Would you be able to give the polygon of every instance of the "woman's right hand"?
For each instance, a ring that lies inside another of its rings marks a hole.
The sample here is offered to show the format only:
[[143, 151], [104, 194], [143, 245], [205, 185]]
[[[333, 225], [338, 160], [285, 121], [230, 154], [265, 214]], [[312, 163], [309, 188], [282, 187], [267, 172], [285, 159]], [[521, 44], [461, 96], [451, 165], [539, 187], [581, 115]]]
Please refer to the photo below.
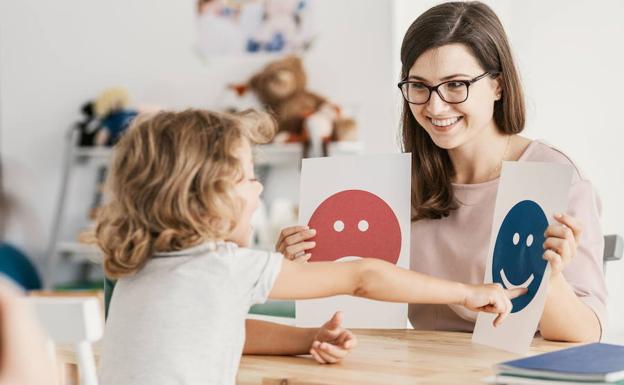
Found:
[[275, 247], [276, 251], [281, 253], [288, 259], [297, 262], [305, 262], [310, 259], [311, 255], [307, 251], [315, 247], [316, 243], [313, 241], [307, 241], [316, 235], [316, 231], [306, 226], [291, 226], [281, 230], [278, 240]]
[[526, 294], [527, 289], [523, 288], [517, 288], [509, 290], [503, 289], [501, 285], [497, 284], [480, 284], [478, 285], [466, 285], [467, 291], [462, 305], [473, 311], [479, 311], [498, 314], [493, 323], [494, 327], [498, 327], [510, 313], [512, 309], [511, 299]]

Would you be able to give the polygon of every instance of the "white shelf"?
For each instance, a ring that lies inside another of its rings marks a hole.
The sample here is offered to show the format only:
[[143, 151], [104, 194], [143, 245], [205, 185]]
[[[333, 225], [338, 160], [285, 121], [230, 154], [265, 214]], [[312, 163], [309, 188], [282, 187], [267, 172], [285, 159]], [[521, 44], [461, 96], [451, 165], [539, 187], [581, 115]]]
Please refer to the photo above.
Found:
[[57, 244], [56, 251], [59, 255], [65, 256], [76, 261], [87, 261], [98, 264], [103, 263], [103, 254], [97, 246], [78, 242], [62, 241]]
[[[301, 143], [273, 143], [269, 144], [259, 145], [255, 147], [256, 165], [269, 165], [292, 164], [301, 160], [303, 153], [303, 147]], [[80, 158], [88, 158], [108, 160], [112, 157], [113, 151], [113, 147], [92, 146], [94, 147], [77, 147], [73, 149], [73, 156]], [[333, 142], [329, 144], [329, 155], [348, 154], [357, 154], [363, 151], [363, 142]]]
[[109, 159], [112, 155], [113, 151], [112, 147], [105, 147], [97, 146], [89, 147], [85, 146], [83, 147], [76, 147], [71, 151], [75, 157], [95, 158], [104, 159]]
[[[273, 143], [255, 146], [255, 157], [254, 162], [256, 166], [273, 166], [299, 164], [303, 156], [303, 145], [300, 143]], [[358, 141], [347, 141], [343, 142], [329, 142], [328, 149], [329, 156], [340, 155], [354, 155], [361, 154], [364, 148], [363, 143]]]
[[303, 147], [301, 143], [272, 143], [270, 144], [259, 145], [255, 146], [255, 157], [254, 162], [256, 166], [269, 166], [293, 164], [298, 164], [302, 157], [303, 151]]

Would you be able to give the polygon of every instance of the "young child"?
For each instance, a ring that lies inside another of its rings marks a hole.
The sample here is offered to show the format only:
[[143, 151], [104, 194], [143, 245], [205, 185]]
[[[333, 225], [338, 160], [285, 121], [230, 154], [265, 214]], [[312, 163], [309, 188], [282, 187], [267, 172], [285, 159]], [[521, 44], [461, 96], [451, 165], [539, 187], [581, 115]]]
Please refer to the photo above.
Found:
[[[282, 254], [248, 249], [251, 230], [250, 219], [259, 202], [262, 186], [254, 176], [251, 144], [269, 141], [275, 130], [273, 122], [267, 115], [255, 112], [227, 115], [198, 110], [186, 110], [139, 117], [117, 145], [109, 177], [110, 201], [101, 212], [96, 230], [97, 241], [104, 253], [106, 274], [119, 279], [110, 305], [101, 358], [101, 376], [103, 385], [146, 384], [234, 384], [243, 347], [255, 343], [245, 340], [245, 317], [251, 305], [273, 299], [304, 299], [346, 294], [379, 300], [414, 303], [459, 304], [470, 309], [498, 313], [495, 324], [499, 324], [511, 310], [510, 299], [522, 294], [524, 290], [506, 291], [496, 285], [468, 285], [442, 280], [400, 268], [375, 258], [341, 263], [297, 263], [284, 259]], [[327, 352], [312, 348], [313, 355], [322, 363]], [[277, 353], [286, 339], [274, 333]], [[260, 338], [256, 332], [247, 330], [249, 338]]]

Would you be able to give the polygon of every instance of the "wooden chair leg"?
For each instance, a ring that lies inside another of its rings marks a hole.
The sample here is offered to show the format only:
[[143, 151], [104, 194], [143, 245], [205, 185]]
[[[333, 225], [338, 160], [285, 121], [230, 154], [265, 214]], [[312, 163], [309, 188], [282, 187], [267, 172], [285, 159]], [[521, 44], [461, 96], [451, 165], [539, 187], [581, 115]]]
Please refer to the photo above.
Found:
[[60, 385], [80, 385], [77, 365], [73, 363], [60, 363], [59, 366]]

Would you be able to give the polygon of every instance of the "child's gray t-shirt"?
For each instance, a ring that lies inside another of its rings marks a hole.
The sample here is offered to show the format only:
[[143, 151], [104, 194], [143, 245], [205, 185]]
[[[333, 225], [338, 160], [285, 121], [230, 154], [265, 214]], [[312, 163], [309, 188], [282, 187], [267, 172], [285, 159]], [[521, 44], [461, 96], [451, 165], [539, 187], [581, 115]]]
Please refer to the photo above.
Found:
[[234, 384], [243, 348], [245, 335], [245, 319], [251, 305], [265, 302], [281, 269], [282, 254], [241, 248], [229, 243], [208, 243], [181, 251], [157, 254], [135, 275], [120, 279], [116, 284], [110, 305], [103, 342], [100, 371], [102, 385]]

